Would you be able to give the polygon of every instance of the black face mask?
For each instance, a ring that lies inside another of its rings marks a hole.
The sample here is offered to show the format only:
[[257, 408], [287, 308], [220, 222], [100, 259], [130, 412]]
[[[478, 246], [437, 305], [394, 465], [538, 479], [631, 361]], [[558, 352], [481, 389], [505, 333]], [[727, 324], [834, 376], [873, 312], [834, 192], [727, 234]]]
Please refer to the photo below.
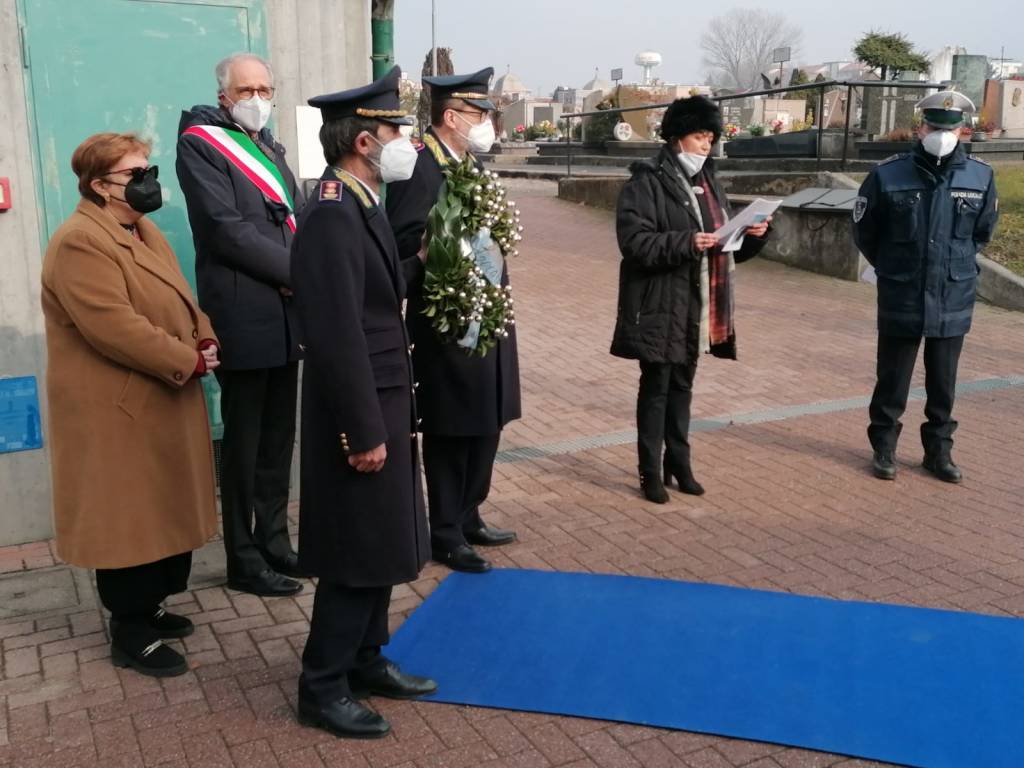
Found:
[[108, 182], [125, 188], [125, 196], [124, 201], [135, 211], [145, 214], [158, 210], [162, 205], [162, 191], [158, 180], [158, 166], [153, 165], [146, 169], [132, 169], [132, 179], [124, 185], [116, 182]]

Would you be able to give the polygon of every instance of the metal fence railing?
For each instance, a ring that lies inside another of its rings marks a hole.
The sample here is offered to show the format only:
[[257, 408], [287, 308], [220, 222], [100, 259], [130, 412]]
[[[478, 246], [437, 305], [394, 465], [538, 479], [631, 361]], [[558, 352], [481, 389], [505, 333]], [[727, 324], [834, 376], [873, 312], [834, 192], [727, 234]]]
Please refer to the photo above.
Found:
[[[851, 132], [851, 121], [858, 89], [865, 89], [860, 92], [866, 95], [867, 89], [880, 88], [935, 90], [942, 88], [943, 84], [927, 82], [903, 81], [851, 81], [830, 80], [726, 95], [709, 97], [723, 107], [725, 102], [796, 92], [816, 91], [817, 107], [814, 111], [817, 132], [814, 156], [820, 165], [822, 158], [822, 139], [825, 132], [824, 111], [826, 93], [846, 89], [844, 126], [842, 132], [842, 148], [841, 167], [845, 168], [848, 161], [849, 140]], [[613, 107], [606, 109], [563, 114], [560, 119], [565, 121], [566, 171], [568, 176], [572, 176], [574, 120], [595, 117], [668, 108], [671, 102], [626, 107]], [[581, 139], [585, 139], [585, 135], [581, 133]]]

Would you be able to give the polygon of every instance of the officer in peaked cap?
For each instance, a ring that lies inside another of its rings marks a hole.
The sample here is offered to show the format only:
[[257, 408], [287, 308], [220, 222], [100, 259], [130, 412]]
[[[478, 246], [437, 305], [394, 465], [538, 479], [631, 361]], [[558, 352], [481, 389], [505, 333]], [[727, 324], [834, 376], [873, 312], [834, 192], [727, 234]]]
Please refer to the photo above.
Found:
[[387, 721], [355, 700], [367, 695], [409, 698], [434, 692], [436, 682], [404, 673], [380, 652], [388, 640], [388, 607], [393, 585], [415, 580], [430, 552], [418, 461], [414, 385], [407, 333], [401, 313], [405, 287], [395, 240], [378, 196], [381, 183], [409, 178], [418, 157], [400, 128], [413, 122], [399, 106], [397, 67], [381, 79], [364, 87], [310, 99], [324, 116], [320, 139], [328, 166], [298, 222], [291, 266], [295, 298], [305, 335], [306, 352], [303, 385], [299, 560], [304, 568], [319, 577], [299, 686], [299, 717], [304, 722], [342, 736], [369, 738], [384, 736], [390, 727]]
[[[479, 111], [490, 112], [495, 111], [495, 106], [490, 100], [488, 94], [494, 71], [492, 66], [471, 74], [465, 75], [435, 76], [423, 77], [422, 82], [430, 88], [431, 100], [445, 101], [460, 100]], [[488, 151], [489, 147], [477, 151]]]
[[958, 363], [965, 335], [971, 327], [978, 270], [976, 255], [993, 236], [998, 214], [998, 202], [992, 169], [986, 163], [968, 155], [959, 141], [959, 129], [976, 109], [965, 95], [949, 90], [930, 95], [918, 103], [923, 119], [913, 151], [895, 156], [879, 164], [862, 185], [854, 208], [854, 237], [860, 251], [873, 266], [877, 277], [878, 321], [877, 379], [869, 410], [868, 437], [873, 449], [873, 472], [878, 478], [892, 480], [896, 474], [895, 451], [918, 350], [923, 338], [927, 400], [921, 432], [925, 469], [943, 481], [959, 484], [963, 475], [950, 456], [957, 423], [952, 417]]
[[[423, 78], [431, 94], [431, 126], [425, 133], [412, 179], [388, 186], [387, 208], [403, 265], [407, 265], [411, 275], [406, 322], [414, 346], [413, 361], [421, 386], [417, 392], [423, 438], [423, 457], [429, 507], [433, 559], [457, 571], [480, 573], [492, 566], [472, 545], [495, 546], [514, 541], [515, 533], [484, 524], [478, 509], [489, 494], [493, 466], [502, 429], [509, 422], [520, 417], [520, 385], [515, 328], [485, 356], [471, 356], [454, 344], [441, 342], [424, 313], [423, 269], [420, 247], [427, 219], [443, 181], [443, 169], [449, 164], [491, 149], [495, 136], [488, 90], [493, 68], [487, 68], [471, 74]], [[507, 261], [501, 284], [508, 285]]]

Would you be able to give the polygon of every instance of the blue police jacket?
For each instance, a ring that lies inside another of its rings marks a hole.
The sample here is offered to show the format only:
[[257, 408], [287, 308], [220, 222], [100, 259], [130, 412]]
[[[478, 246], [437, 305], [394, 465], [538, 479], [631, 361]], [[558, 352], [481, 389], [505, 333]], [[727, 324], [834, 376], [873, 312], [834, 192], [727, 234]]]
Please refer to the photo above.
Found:
[[877, 273], [878, 332], [885, 335], [923, 337], [951, 337], [966, 334], [971, 326], [978, 271], [976, 254], [992, 237], [998, 215], [998, 201], [991, 166], [968, 155], [961, 144], [939, 163], [918, 144], [911, 153], [899, 154], [879, 164], [862, 184], [854, 209], [854, 239], [859, 249]]

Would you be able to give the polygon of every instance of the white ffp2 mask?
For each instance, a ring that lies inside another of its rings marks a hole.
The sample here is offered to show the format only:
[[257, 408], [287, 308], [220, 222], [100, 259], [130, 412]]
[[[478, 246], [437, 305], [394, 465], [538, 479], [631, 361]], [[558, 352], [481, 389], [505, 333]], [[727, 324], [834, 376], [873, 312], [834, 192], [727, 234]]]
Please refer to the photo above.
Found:
[[261, 130], [268, 122], [272, 109], [272, 102], [261, 98], [258, 94], [254, 94], [249, 99], [241, 100], [232, 104], [230, 113], [234, 121], [250, 132], [255, 133]]
[[381, 181], [385, 183], [404, 181], [412, 177], [418, 157], [419, 156], [408, 137], [401, 136], [384, 144], [371, 135], [374, 141], [382, 147], [379, 159], [375, 161], [379, 168]]
[[940, 159], [952, 153], [959, 142], [958, 131], [952, 130], [936, 130], [926, 135], [922, 140], [922, 144], [925, 150], [930, 154]]
[[496, 136], [493, 123], [491, 119], [487, 118], [478, 124], [472, 124], [460, 115], [459, 118], [469, 125], [470, 129], [465, 137], [467, 141], [469, 151], [477, 153], [483, 153], [489, 151], [495, 142]]

